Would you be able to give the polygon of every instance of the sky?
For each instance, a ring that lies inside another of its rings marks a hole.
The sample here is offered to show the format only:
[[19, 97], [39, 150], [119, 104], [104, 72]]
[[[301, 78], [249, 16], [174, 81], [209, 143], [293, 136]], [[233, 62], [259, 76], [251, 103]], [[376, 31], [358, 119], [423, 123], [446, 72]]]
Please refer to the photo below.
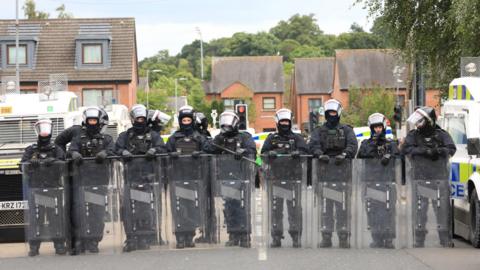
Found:
[[[199, 38], [196, 28], [200, 29], [204, 41], [222, 37], [229, 37], [238, 32], [244, 32], [255, 33], [261, 31], [267, 31], [281, 20], [286, 20], [296, 13], [303, 14], [314, 14], [320, 29], [329, 34], [337, 34], [348, 31], [352, 23], [356, 22], [366, 30], [370, 29], [372, 21], [367, 18], [367, 11], [360, 5], [353, 5], [355, 0], [59, 0], [58, 0], [36, 0], [37, 10], [48, 12], [51, 18], [56, 17], [55, 9], [62, 4], [66, 5], [66, 10], [78, 18], [107, 17], [135, 17], [136, 23], [138, 60], [155, 55], [159, 50], [168, 49], [171, 55], [177, 54], [183, 46]], [[0, 19], [15, 19], [15, 0], [1, 0]], [[25, 18], [22, 8], [24, 0], [19, 0], [19, 18]]]

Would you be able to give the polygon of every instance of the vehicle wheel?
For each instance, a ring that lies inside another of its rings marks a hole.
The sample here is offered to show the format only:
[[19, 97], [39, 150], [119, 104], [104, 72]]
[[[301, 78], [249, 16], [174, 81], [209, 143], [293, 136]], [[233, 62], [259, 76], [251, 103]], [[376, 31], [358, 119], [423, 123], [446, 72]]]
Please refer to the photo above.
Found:
[[471, 216], [470, 237], [472, 245], [476, 248], [480, 248], [480, 204], [476, 190], [474, 189], [472, 194], [470, 198], [470, 214]]

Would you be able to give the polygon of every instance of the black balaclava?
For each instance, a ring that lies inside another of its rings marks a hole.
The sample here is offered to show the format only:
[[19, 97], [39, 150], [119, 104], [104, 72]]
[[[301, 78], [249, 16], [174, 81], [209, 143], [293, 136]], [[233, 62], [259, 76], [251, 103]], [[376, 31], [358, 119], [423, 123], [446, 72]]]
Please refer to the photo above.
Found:
[[39, 134], [38, 138], [37, 143], [39, 147], [42, 147], [46, 146], [50, 144], [51, 136], [51, 135], [44, 137], [46, 136], [40, 136]]
[[145, 132], [147, 125], [146, 121], [140, 122], [139, 123], [136, 119], [133, 124], [133, 128], [136, 134], [141, 134]]
[[[181, 131], [187, 136], [192, 134], [194, 130], [194, 124], [193, 118], [189, 117], [190, 116], [186, 116], [179, 120], [180, 131]], [[192, 121], [191, 123], [187, 125], [183, 124], [181, 120], [186, 117], [188, 117], [193, 120]]]
[[97, 124], [93, 125], [88, 124], [88, 120], [87, 118], [87, 123], [85, 123], [87, 134], [91, 136], [98, 134], [100, 132], [101, 128], [99, 121], [97, 121]]
[[338, 114], [335, 116], [331, 116], [329, 113], [329, 111], [327, 111], [326, 110], [325, 115], [327, 121], [326, 126], [329, 128], [334, 128], [338, 125], [340, 120], [340, 116]]
[[281, 121], [285, 121], [286, 120], [282, 120], [280, 121], [279, 121], [277, 125], [278, 133], [283, 136], [286, 135], [288, 135], [291, 131], [291, 122], [290, 120], [288, 125], [284, 125], [280, 124]]

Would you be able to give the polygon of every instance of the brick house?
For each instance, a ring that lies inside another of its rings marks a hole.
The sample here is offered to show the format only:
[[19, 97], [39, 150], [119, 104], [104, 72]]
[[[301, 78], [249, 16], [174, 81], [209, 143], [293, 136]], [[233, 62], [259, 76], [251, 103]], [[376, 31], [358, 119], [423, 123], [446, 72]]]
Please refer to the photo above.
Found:
[[[99, 105], [102, 101], [108, 103], [120, 103], [129, 107], [136, 102], [136, 92], [138, 80], [137, 52], [136, 43], [135, 22], [134, 18], [100, 18], [96, 19], [57, 19], [35, 20], [20, 20], [19, 37], [20, 88], [21, 92], [39, 92], [39, 84], [49, 79], [50, 74], [66, 74], [68, 81], [68, 90], [76, 93], [79, 98], [80, 105]], [[0, 20], [0, 75], [3, 79], [15, 76], [15, 20]]]
[[308, 126], [309, 116], [309, 112], [316, 111], [323, 106], [324, 102], [329, 99], [333, 90], [334, 68], [334, 57], [323, 57], [321, 58], [303, 58], [295, 59], [295, 69], [292, 77], [291, 86], [291, 104], [295, 119], [294, 121], [302, 131]]
[[[348, 90], [353, 87], [364, 89], [370, 89], [376, 87], [381, 87], [387, 89], [396, 90], [397, 86], [399, 89], [400, 101], [403, 106], [408, 98], [406, 89], [406, 85], [408, 81], [408, 75], [410, 71], [403, 61], [401, 61], [395, 50], [387, 49], [353, 49], [349, 50], [336, 50], [335, 55], [333, 90], [331, 97], [337, 99], [346, 107], [348, 107]], [[405, 67], [405, 69], [401, 77], [401, 82], [397, 82], [393, 74], [395, 66]]]
[[256, 132], [270, 131], [275, 130], [275, 124], [273, 118], [275, 111], [282, 107], [283, 102], [284, 84], [283, 62], [281, 56], [268, 56], [252, 57], [214, 57], [212, 61], [212, 78], [210, 82], [204, 84], [205, 93], [208, 100], [215, 100], [222, 101], [226, 109], [234, 109], [234, 105], [245, 102], [250, 105], [249, 112], [249, 127], [254, 128]]

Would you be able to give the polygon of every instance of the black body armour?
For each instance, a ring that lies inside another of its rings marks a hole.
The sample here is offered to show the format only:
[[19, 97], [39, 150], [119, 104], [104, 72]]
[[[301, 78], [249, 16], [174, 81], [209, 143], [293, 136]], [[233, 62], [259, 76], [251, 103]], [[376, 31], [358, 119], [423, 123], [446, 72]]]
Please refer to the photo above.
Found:
[[49, 144], [44, 146], [40, 146], [36, 144], [32, 147], [33, 152], [32, 159], [42, 160], [48, 158], [56, 158], [56, 151], [55, 147], [57, 147], [52, 143]]
[[191, 154], [196, 151], [200, 151], [200, 143], [196, 138], [195, 136], [185, 136], [181, 135], [183, 136], [178, 136], [175, 141], [175, 146], [176, 150], [182, 154]]
[[272, 151], [273, 150], [277, 151], [280, 154], [290, 154], [291, 152], [296, 150], [295, 141], [293, 138], [288, 139], [290, 138], [283, 137], [277, 134], [275, 134], [272, 139], [271, 143], [272, 147]]
[[146, 153], [152, 146], [152, 139], [151, 132], [148, 132], [144, 134], [135, 134], [135, 132], [129, 132], [128, 135], [128, 146], [127, 150], [131, 153], [135, 155], [141, 155]]
[[85, 131], [82, 131], [80, 140], [81, 144], [81, 148], [80, 152], [82, 156], [87, 157], [93, 157], [98, 153], [103, 150], [104, 150], [105, 139], [104, 135], [100, 134], [95, 135], [92, 139], [87, 135]]

